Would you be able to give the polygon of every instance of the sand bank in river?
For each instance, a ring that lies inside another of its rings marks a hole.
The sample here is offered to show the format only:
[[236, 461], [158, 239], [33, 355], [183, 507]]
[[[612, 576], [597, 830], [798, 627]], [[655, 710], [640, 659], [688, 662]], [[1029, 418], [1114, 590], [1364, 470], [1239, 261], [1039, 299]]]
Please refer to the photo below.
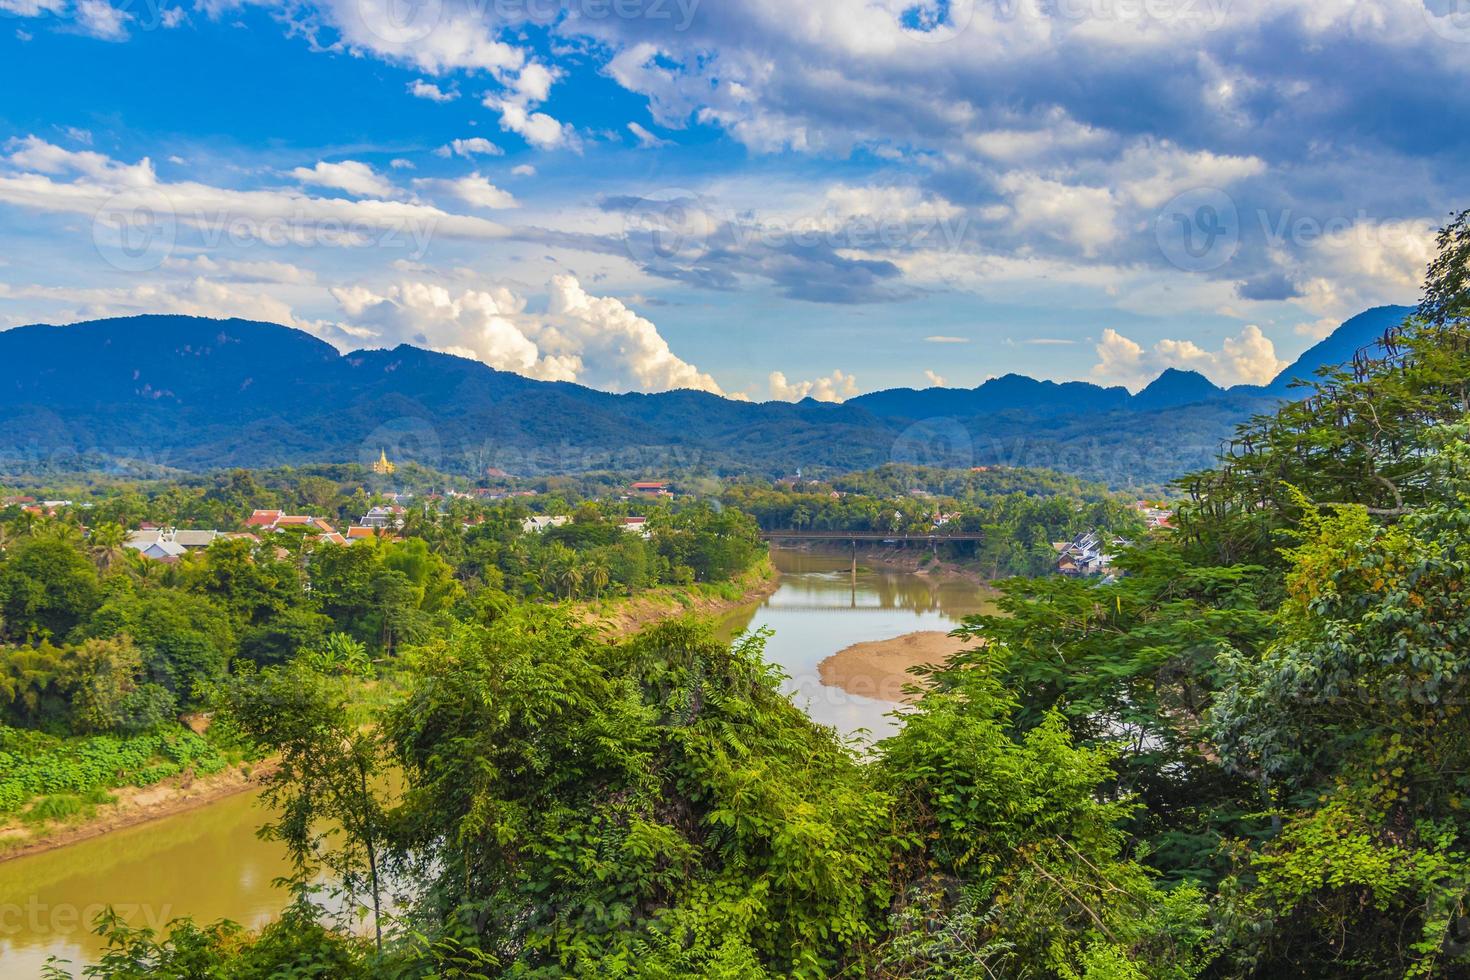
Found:
[[918, 683], [918, 678], [907, 672], [908, 668], [924, 664], [938, 664], [967, 646], [967, 642], [940, 631], [919, 631], [884, 640], [856, 643], [826, 658], [817, 666], [822, 684], [838, 687], [849, 693], [896, 703], [914, 701], [914, 696], [903, 693], [904, 686]]

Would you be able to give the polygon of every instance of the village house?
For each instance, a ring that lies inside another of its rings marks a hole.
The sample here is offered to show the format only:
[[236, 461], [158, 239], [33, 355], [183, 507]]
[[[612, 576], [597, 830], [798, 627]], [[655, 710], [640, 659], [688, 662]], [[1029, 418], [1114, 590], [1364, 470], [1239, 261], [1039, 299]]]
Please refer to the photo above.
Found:
[[256, 509], [246, 521], [246, 526], [264, 532], [280, 533], [299, 528], [314, 541], [320, 543], [347, 544], [347, 539], [333, 527], [331, 523], [322, 518], [306, 515], [291, 515], [279, 510]]
[[570, 517], [563, 515], [556, 516], [534, 515], [524, 520], [522, 526], [523, 533], [540, 533], [551, 527], [561, 526], [569, 523]]
[[1060, 574], [1076, 576], [1113, 575], [1117, 573], [1112, 565], [1117, 553], [1132, 545], [1130, 541], [1117, 536], [1110, 536], [1106, 540], [1096, 531], [1081, 532], [1069, 542], [1054, 542], [1053, 546], [1059, 553], [1057, 569]]
[[620, 526], [623, 531], [634, 533], [646, 539], [650, 537], [651, 533], [647, 525], [647, 518], [642, 516], [625, 516], [620, 519]]
[[1133, 505], [1135, 510], [1143, 517], [1149, 529], [1172, 529], [1173, 512], [1168, 508], [1157, 506], [1146, 501], [1140, 500]]
[[146, 557], [156, 560], [176, 560], [190, 550], [203, 550], [223, 535], [216, 530], [178, 529], [150, 525], [131, 532], [124, 543], [126, 547], [136, 550]]
[[673, 495], [668, 481], [639, 481], [631, 484], [631, 491], [635, 496], [652, 497], [672, 497]]
[[374, 506], [360, 518], [359, 524], [364, 527], [375, 528], [402, 528], [406, 512], [406, 508], [396, 505]]

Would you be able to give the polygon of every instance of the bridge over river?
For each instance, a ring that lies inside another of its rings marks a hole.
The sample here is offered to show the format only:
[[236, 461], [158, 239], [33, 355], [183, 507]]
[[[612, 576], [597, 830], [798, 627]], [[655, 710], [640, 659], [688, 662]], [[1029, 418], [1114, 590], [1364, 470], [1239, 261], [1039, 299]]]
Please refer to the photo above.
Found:
[[939, 531], [917, 534], [874, 531], [845, 531], [808, 529], [804, 530], [761, 530], [761, 538], [772, 543], [812, 541], [845, 542], [851, 545], [851, 581], [856, 588], [858, 567], [857, 559], [859, 542], [871, 542], [887, 544], [914, 543], [927, 544], [934, 550], [940, 542], [966, 541], [977, 542], [984, 540], [984, 534], [977, 532], [949, 532]]
[[984, 535], [979, 532], [939, 532], [915, 534], [874, 531], [780, 530], [762, 530], [761, 538], [771, 541], [836, 541], [859, 542], [904, 543], [912, 542], [933, 543], [952, 541], [984, 541]]

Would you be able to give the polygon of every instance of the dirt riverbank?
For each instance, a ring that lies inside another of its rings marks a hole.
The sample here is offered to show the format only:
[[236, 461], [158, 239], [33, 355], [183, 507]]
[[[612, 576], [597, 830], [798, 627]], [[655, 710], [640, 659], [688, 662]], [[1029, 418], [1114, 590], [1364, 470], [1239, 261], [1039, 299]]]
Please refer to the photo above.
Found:
[[236, 765], [209, 776], [197, 777], [189, 773], [182, 773], [147, 787], [124, 787], [111, 791], [115, 802], [97, 805], [94, 816], [75, 822], [47, 823], [36, 825], [14, 820], [0, 824], [0, 862], [51, 850], [118, 830], [207, 806], [223, 798], [260, 789], [263, 778], [274, 770], [271, 763], [257, 763], [252, 766]]
[[596, 626], [603, 635], [612, 638], [628, 636], [662, 620], [687, 614], [713, 616], [760, 601], [774, 592], [779, 584], [779, 573], [767, 560], [734, 582], [717, 585], [662, 586], [632, 597], [578, 604], [577, 614], [586, 622]]

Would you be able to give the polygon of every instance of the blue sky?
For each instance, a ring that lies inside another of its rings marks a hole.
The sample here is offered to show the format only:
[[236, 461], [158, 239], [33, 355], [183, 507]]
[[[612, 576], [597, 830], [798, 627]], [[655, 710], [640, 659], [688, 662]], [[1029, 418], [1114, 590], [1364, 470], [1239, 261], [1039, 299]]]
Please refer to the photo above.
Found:
[[1467, 201], [1470, 14], [1444, 0], [1351, 3], [1214, 0], [409, 0], [0, 0], [0, 327], [153, 311], [253, 317], [302, 327], [346, 349], [408, 342], [479, 359], [501, 369], [621, 391], [697, 387], [737, 397], [838, 399], [887, 386], [974, 385], [1007, 371], [1138, 387], [1166, 366], [1196, 368], [1222, 384], [1262, 381], [1341, 320], [1373, 304], [1414, 301], [1436, 226]]

